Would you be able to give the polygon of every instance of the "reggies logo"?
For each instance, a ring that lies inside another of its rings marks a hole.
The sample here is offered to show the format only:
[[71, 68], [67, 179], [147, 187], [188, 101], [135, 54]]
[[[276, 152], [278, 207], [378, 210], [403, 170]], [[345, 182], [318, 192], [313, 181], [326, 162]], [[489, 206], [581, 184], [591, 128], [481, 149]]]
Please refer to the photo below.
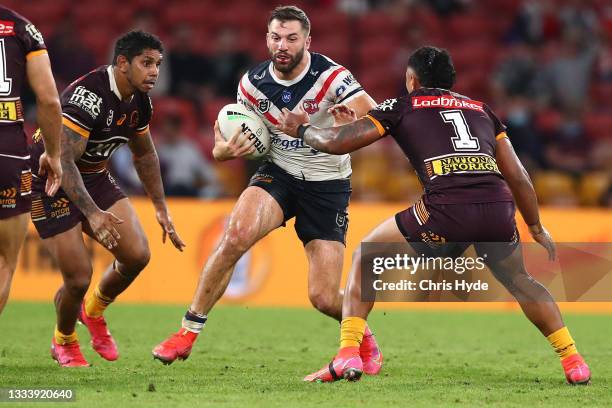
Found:
[[80, 108], [86, 112], [95, 120], [101, 112], [102, 98], [95, 93], [89, 90], [82, 86], [77, 86], [68, 102], [69, 103], [76, 106]]

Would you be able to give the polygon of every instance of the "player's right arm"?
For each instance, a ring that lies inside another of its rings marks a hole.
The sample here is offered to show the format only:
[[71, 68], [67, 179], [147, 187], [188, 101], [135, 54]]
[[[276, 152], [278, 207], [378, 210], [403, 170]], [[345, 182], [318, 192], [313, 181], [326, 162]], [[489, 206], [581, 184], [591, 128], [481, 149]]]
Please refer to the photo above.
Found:
[[523, 218], [527, 224], [530, 232], [535, 241], [539, 243], [547, 249], [549, 255], [549, 259], [553, 260], [556, 256], [555, 246], [550, 235], [541, 223], [539, 213], [537, 198], [533, 185], [529, 176], [516, 154], [508, 138], [502, 133], [498, 138], [496, 149], [496, 159], [498, 167], [500, 171], [507, 183], [514, 197], [517, 206]]
[[59, 97], [51, 69], [50, 61], [47, 52], [29, 54], [26, 59], [26, 73], [29, 84], [36, 97], [37, 119], [45, 145], [45, 151], [39, 160], [39, 175], [47, 175], [47, 180], [45, 190], [48, 195], [53, 196], [61, 186], [62, 170], [60, 159], [61, 107]]
[[120, 236], [113, 225], [124, 222], [112, 213], [100, 209], [95, 203], [88, 192], [85, 186], [80, 172], [76, 164], [86, 149], [88, 139], [64, 125], [61, 140], [61, 162], [64, 172], [62, 187], [68, 197], [79, 209], [85, 216], [96, 238], [109, 249], [116, 247]]

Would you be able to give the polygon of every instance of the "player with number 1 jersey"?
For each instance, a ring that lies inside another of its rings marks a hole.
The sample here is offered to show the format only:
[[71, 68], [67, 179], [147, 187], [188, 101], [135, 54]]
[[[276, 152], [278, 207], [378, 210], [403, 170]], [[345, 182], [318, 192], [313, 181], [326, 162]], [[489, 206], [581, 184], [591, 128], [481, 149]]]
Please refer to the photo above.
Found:
[[[513, 150], [503, 124], [484, 103], [450, 91], [455, 81], [455, 71], [449, 53], [434, 47], [421, 47], [410, 56], [406, 73], [407, 96], [384, 101], [359, 121], [350, 109], [344, 108], [344, 121], [353, 123], [328, 129], [321, 129], [309, 124], [307, 115], [285, 112], [281, 115], [279, 128], [288, 134], [296, 136], [313, 147], [330, 153], [344, 154], [365, 146], [388, 135], [394, 138], [416, 170], [425, 190], [422, 199], [412, 206], [381, 223], [362, 242], [372, 243], [408, 242], [407, 256], [458, 257], [472, 244], [493, 274], [517, 300], [525, 314], [547, 339], [559, 357], [569, 384], [587, 384], [590, 380], [590, 370], [579, 353], [552, 297], [545, 287], [530, 276], [525, 267], [515, 221], [515, 202], [528, 226], [532, 238], [547, 249], [551, 261], [556, 255], [554, 242], [540, 221], [536, 195], [528, 175]], [[364, 369], [359, 352], [367, 317], [375, 302], [362, 299], [362, 259], [368, 258], [358, 251], [354, 257], [344, 296], [340, 349], [333, 362], [307, 377], [307, 381], [335, 381], [343, 378], [357, 381]]]

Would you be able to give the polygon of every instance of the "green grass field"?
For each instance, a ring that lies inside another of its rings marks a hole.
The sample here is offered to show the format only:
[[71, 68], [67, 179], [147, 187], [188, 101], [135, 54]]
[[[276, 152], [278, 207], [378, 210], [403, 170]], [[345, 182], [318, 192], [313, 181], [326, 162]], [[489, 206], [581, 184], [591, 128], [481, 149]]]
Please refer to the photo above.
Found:
[[[612, 406], [612, 332], [611, 317], [604, 315], [567, 315], [566, 321], [594, 374], [592, 386], [584, 387], [566, 386], [559, 362], [547, 343], [522, 315], [514, 313], [484, 313], [377, 311], [372, 314], [370, 322], [383, 349], [386, 365], [378, 377], [363, 377], [359, 383], [311, 384], [301, 382], [303, 376], [328, 362], [337, 348], [338, 325], [313, 310], [258, 309], [242, 307], [219, 307], [215, 311], [189, 360], [166, 366], [152, 360], [150, 351], [155, 344], [177, 328], [184, 308], [175, 306], [115, 305], [107, 311], [109, 325], [120, 347], [121, 358], [112, 364], [103, 360], [89, 348], [89, 337], [84, 326], [78, 328], [85, 355], [94, 366], [86, 369], [60, 369], [50, 357], [48, 350], [54, 324], [52, 304], [10, 303], [0, 319], [0, 387], [72, 387], [76, 393], [76, 402], [41, 405], [97, 407], [178, 406], [295, 407], [392, 406], [429, 407], [520, 406], [575, 407]], [[20, 403], [11, 405], [41, 407], [40, 403]]]

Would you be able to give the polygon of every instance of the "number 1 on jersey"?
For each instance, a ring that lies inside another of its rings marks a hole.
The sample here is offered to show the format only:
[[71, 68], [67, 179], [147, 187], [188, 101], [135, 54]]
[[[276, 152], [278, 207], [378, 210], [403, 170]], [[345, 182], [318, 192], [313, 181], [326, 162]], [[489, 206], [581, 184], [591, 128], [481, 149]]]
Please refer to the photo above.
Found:
[[445, 123], [452, 123], [456, 137], [451, 138], [455, 151], [478, 151], [480, 148], [478, 139], [472, 136], [466, 120], [461, 110], [449, 110], [439, 112]]
[[12, 80], [9, 78], [7, 78], [6, 65], [7, 65], [6, 60], [6, 56], [4, 39], [0, 39], [0, 95], [5, 96], [10, 95], [12, 88]]

